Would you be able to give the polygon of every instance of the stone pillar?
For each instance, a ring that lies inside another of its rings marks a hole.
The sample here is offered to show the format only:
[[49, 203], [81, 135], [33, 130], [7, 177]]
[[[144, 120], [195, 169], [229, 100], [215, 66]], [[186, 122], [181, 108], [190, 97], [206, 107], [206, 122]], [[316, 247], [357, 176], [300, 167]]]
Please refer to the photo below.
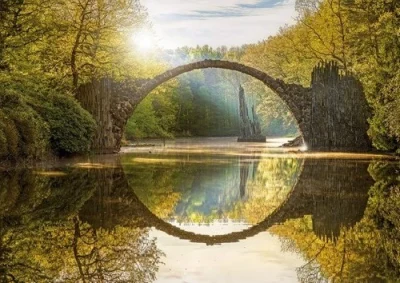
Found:
[[308, 147], [313, 150], [326, 150], [330, 151], [341, 150], [366, 150], [371, 147], [369, 139], [367, 135], [368, 125], [367, 121], [369, 114], [369, 108], [363, 90], [361, 83], [350, 74], [341, 74], [338, 65], [333, 61], [328, 63], [322, 63], [315, 67], [312, 74], [312, 81], [311, 90], [312, 98], [311, 109], [310, 134], [308, 138]]
[[94, 118], [97, 124], [97, 130], [93, 139], [92, 146], [92, 150], [97, 153], [115, 153], [119, 152], [124, 131], [127, 121], [132, 114], [134, 109], [132, 102], [134, 99], [128, 97], [134, 97], [135, 91], [131, 84], [127, 83], [117, 83], [107, 78], [102, 78], [80, 86], [76, 96], [82, 107], [88, 111]]
[[239, 88], [239, 103], [240, 125], [240, 135], [237, 142], [265, 142], [266, 138], [261, 135], [261, 130], [259, 122], [254, 109], [254, 104], [252, 107], [252, 120], [250, 117], [248, 111], [248, 107], [246, 102], [244, 90], [241, 85]]

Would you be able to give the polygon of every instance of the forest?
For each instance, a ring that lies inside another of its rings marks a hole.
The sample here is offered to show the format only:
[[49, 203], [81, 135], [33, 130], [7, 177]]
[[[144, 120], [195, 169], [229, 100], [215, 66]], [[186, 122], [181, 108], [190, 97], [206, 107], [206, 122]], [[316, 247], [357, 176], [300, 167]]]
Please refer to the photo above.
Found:
[[[298, 16], [294, 25], [282, 27], [277, 34], [257, 43], [236, 47], [212, 47], [208, 46], [184, 47], [174, 50], [157, 49], [145, 55], [131, 42], [140, 29], [152, 27], [145, 8], [138, 0], [113, 1], [109, 0], [72, 0], [68, 1], [48, 0], [0, 0], [0, 159], [10, 161], [43, 159], [50, 156], [62, 156], [90, 152], [90, 143], [97, 125], [89, 113], [81, 107], [74, 97], [79, 85], [104, 77], [119, 81], [140, 78], [150, 78], [174, 66], [203, 59], [220, 59], [237, 61], [259, 69], [286, 82], [309, 86], [311, 69], [320, 61], [336, 61], [344, 73], [352, 73], [362, 82], [365, 94], [372, 111], [368, 134], [374, 147], [379, 150], [399, 152], [400, 146], [400, 2], [395, 0], [296, 0]], [[295, 136], [297, 131], [294, 119], [284, 104], [270, 90], [248, 78], [229, 71], [210, 70], [190, 73], [161, 86], [143, 100], [128, 123], [125, 135], [126, 140], [151, 137], [208, 136], [236, 136], [238, 131], [238, 86], [243, 85], [250, 103], [255, 105], [262, 120], [263, 133], [269, 136]]]

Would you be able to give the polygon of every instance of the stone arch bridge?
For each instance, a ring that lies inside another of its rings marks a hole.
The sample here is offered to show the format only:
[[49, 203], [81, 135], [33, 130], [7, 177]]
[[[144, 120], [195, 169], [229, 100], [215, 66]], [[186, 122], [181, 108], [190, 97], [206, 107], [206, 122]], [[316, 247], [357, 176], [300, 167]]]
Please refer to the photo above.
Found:
[[273, 78], [266, 73], [255, 68], [235, 62], [219, 60], [205, 60], [177, 67], [167, 71], [151, 79], [141, 79], [130, 81], [118, 82], [105, 78], [80, 86], [76, 97], [83, 107], [93, 115], [97, 123], [98, 127], [92, 148], [97, 152], [102, 153], [118, 152], [121, 146], [121, 142], [127, 121], [133, 114], [136, 107], [150, 92], [163, 83], [184, 73], [199, 69], [216, 68], [237, 71], [250, 76], [262, 82], [282, 99], [295, 118], [303, 138], [309, 149], [318, 150], [364, 150], [369, 148], [370, 144], [366, 132], [368, 128], [367, 119], [369, 113], [367, 103], [364, 96], [361, 84], [349, 74], [340, 74], [339, 68], [334, 62], [322, 63], [315, 67], [312, 73], [311, 87], [305, 87], [295, 84], [288, 84], [281, 80]]

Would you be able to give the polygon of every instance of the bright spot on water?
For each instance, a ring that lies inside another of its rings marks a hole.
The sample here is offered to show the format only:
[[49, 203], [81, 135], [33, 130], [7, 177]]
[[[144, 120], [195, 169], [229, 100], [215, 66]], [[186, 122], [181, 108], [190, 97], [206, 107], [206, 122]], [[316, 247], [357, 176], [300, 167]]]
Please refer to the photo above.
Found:
[[307, 145], [306, 144], [302, 144], [304, 145], [300, 147], [300, 151], [307, 151], [308, 149]]
[[34, 171], [35, 174], [38, 175], [54, 177], [60, 177], [68, 175], [64, 172], [58, 171]]
[[100, 169], [111, 168], [115, 168], [117, 167], [106, 163], [99, 163], [89, 162], [85, 162], [83, 163], [75, 163], [73, 166], [73, 167], [87, 169]]

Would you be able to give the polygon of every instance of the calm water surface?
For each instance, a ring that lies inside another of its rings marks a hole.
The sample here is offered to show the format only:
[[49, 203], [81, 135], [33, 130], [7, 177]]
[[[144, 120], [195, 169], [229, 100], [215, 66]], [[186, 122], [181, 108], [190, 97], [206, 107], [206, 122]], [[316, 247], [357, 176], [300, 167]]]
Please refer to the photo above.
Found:
[[231, 138], [213, 139], [179, 139], [175, 141], [145, 141], [138, 147], [128, 147], [119, 155], [66, 160], [54, 165], [42, 165], [34, 168], [0, 171], [0, 282], [326, 282], [398, 282], [400, 277], [400, 162], [386, 156], [342, 153], [308, 153], [276, 148], [283, 140], [271, 140], [266, 144], [238, 144]]

